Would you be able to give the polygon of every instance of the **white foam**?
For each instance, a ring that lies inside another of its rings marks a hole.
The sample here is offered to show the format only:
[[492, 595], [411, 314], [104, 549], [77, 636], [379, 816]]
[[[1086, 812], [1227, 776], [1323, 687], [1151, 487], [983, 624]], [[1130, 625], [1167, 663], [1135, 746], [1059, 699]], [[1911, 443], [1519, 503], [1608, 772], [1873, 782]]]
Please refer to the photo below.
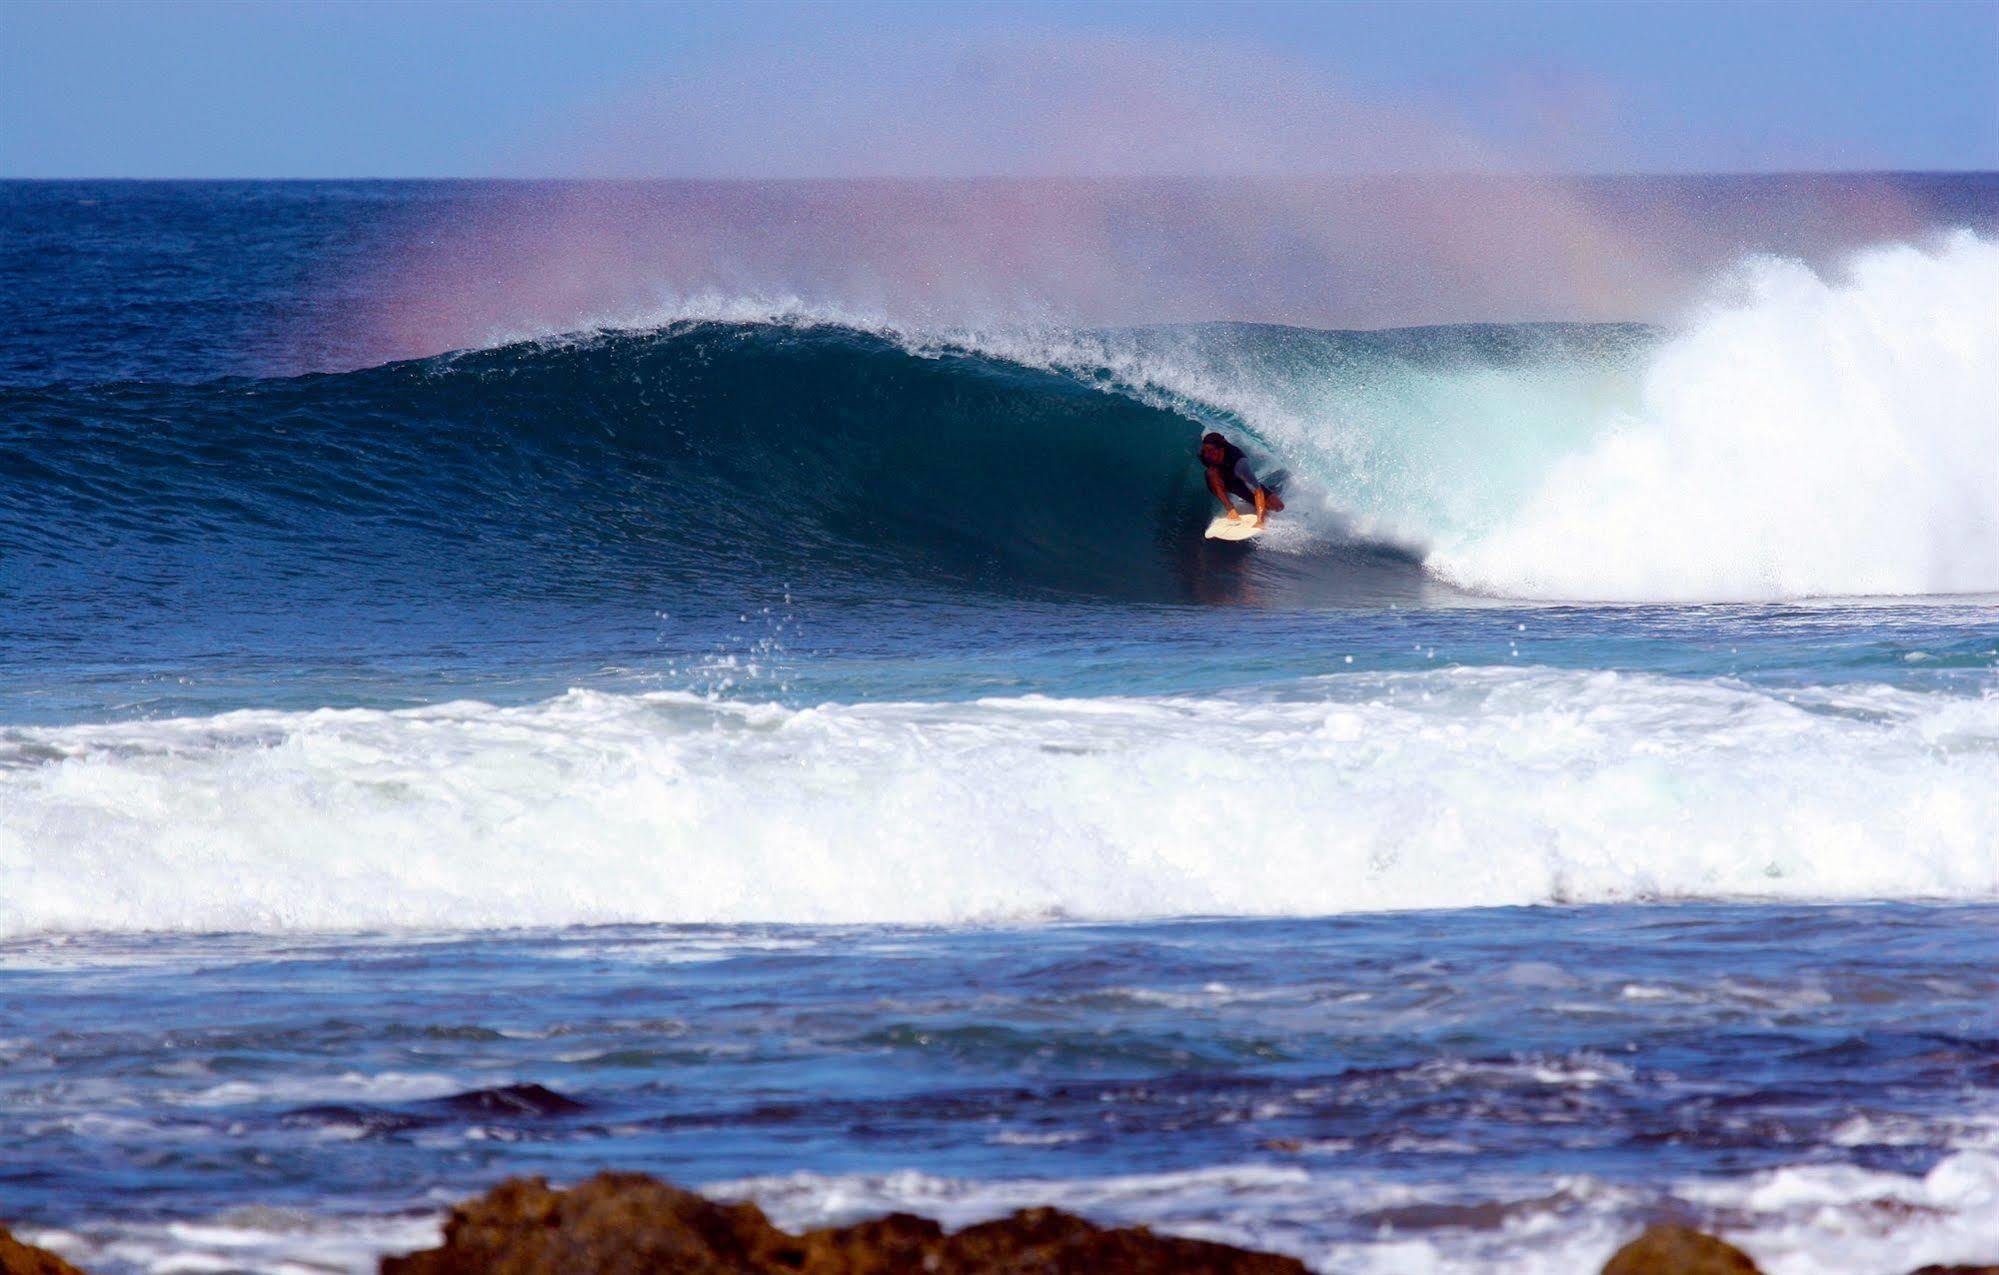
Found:
[[1652, 358], [1639, 408], [1553, 468], [1521, 506], [1490, 529], [1445, 530], [1432, 563], [1455, 581], [1505, 594], [1572, 599], [1657, 600], [1767, 599], [1805, 596], [1975, 593], [1999, 590], [1999, 242], [1962, 232], [1932, 251], [1902, 244], [1861, 254], [1844, 278], [1824, 279], [1796, 261], [1762, 260], [1745, 265], [1728, 294]]
[[204, 1107], [224, 1107], [303, 1103], [393, 1103], [439, 1098], [476, 1087], [477, 1083], [500, 1084], [489, 1077], [479, 1082], [460, 1082], [442, 1074], [388, 1072], [373, 1074], [346, 1072], [321, 1076], [298, 1076], [259, 1082], [234, 1080], [183, 1094], [161, 1094], [161, 1101]]
[[[1874, 1275], [1935, 1262], [1990, 1262], [1999, 1252], [1999, 1157], [1960, 1151], [1919, 1178], [1843, 1166], [1796, 1166], [1741, 1178], [1692, 1179], [1659, 1190], [1578, 1177], [1547, 1179], [1480, 1177], [1451, 1184], [1394, 1182], [1332, 1168], [1245, 1164], [1166, 1173], [1062, 1181], [949, 1179], [911, 1172], [871, 1175], [798, 1174], [710, 1184], [703, 1190], [722, 1197], [754, 1199], [787, 1228], [838, 1225], [897, 1209], [923, 1213], [956, 1228], [1052, 1200], [1107, 1224], [1146, 1224], [1162, 1231], [1294, 1254], [1318, 1270], [1368, 1275], [1563, 1275], [1600, 1269], [1614, 1250], [1662, 1213], [1688, 1214], [1748, 1252], [1769, 1275]], [[1439, 1205], [1464, 1209], [1463, 1223], [1393, 1224], [1394, 1210]]]
[[1681, 1183], [1675, 1194], [1698, 1205], [1749, 1217], [1748, 1228], [1730, 1237], [1754, 1258], [1767, 1275], [1817, 1275], [1821, 1272], [1902, 1271], [1932, 1264], [1990, 1264], [1999, 1258], [1999, 1157], [1976, 1151], [1961, 1151], [1942, 1160], [1922, 1178], [1871, 1171], [1848, 1165], [1808, 1165], [1782, 1168], [1743, 1179]]
[[944, 922], [1056, 916], [1251, 915], [1685, 897], [1985, 899], [1999, 892], [1999, 696], [1947, 696], [1865, 686], [1776, 695], [1732, 683], [1562, 670], [1453, 669], [1306, 680], [1250, 697], [1160, 697], [787, 707], [580, 691], [522, 708], [460, 703], [403, 711], [236, 712], [210, 718], [10, 731], [0, 781], [0, 932], [431, 929], [614, 922]]
[[17, 1232], [24, 1240], [53, 1250], [86, 1270], [119, 1269], [158, 1275], [190, 1275], [197, 1272], [253, 1272], [257, 1275], [373, 1275], [382, 1255], [405, 1253], [438, 1245], [441, 1239], [441, 1218], [433, 1215], [345, 1216], [250, 1204], [199, 1220], [168, 1222], [98, 1220], [63, 1230], [26, 1227]]

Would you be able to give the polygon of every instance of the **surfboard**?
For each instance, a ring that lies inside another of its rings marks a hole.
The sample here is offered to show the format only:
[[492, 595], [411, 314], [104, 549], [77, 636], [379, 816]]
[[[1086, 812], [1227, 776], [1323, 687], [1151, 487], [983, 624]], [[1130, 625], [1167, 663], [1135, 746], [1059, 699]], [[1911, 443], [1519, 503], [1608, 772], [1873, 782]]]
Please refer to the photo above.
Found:
[[1253, 515], [1243, 515], [1235, 522], [1230, 522], [1225, 515], [1216, 515], [1206, 529], [1205, 537], [1209, 539], [1231, 541], [1245, 541], [1259, 536], [1264, 529], [1257, 527]]

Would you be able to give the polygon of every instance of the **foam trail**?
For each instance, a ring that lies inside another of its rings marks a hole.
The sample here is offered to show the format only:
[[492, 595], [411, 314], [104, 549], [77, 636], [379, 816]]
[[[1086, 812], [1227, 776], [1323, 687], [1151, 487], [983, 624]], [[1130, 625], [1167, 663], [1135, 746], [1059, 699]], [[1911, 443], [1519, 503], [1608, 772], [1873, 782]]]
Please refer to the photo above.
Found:
[[[1999, 894], [1999, 699], [1924, 695], [1875, 686], [1777, 697], [1734, 685], [1606, 673], [1464, 669], [1305, 681], [1256, 698], [1027, 699], [792, 708], [582, 692], [510, 710], [469, 703], [403, 711], [237, 712], [212, 718], [12, 731], [0, 780], [0, 931], [455, 928], [626, 921], [941, 922], [1064, 915], [1291, 914], [1688, 896], [1989, 898]], [[1253, 855], [1240, 809], [1214, 792], [1261, 792]]]
[[1597, 600], [1761, 600], [1803, 596], [1974, 593], [1999, 590], [1999, 290], [1999, 243], [1965, 232], [1928, 251], [1908, 244], [1879, 248], [1856, 257], [1845, 280], [1831, 281], [1794, 262], [1762, 259], [1742, 268], [1735, 294], [1659, 350], [1648, 369], [1640, 409], [1548, 472], [1537, 491], [1491, 529], [1445, 530], [1431, 565], [1456, 582], [1508, 595]]

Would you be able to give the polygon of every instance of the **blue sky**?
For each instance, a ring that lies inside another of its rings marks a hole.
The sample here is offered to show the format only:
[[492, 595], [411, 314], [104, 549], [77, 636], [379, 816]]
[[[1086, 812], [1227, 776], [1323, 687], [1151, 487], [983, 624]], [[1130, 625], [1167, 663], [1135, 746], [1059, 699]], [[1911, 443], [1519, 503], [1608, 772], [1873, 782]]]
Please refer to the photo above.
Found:
[[778, 176], [930, 172], [1328, 170], [1465, 165], [1589, 171], [1999, 168], [1999, 0], [1680, 3], [1490, 0], [1483, 3], [1211, 4], [579, 3], [347, 0], [341, 3], [0, 0], [0, 176], [244, 177], [569, 175]]

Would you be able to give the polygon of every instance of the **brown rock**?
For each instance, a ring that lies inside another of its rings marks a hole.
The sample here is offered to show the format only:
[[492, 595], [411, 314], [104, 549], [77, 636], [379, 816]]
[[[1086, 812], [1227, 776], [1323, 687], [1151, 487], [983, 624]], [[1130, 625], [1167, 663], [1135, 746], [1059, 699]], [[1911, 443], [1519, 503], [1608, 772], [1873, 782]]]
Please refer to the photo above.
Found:
[[0, 1275], [85, 1275], [80, 1270], [50, 1251], [16, 1240], [5, 1226], [0, 1226]]
[[1720, 1239], [1689, 1227], [1677, 1225], [1654, 1225], [1615, 1253], [1603, 1268], [1602, 1275], [1761, 1275], [1754, 1262], [1740, 1250]]
[[[1241, 1249], [1228, 1245], [1155, 1234], [1145, 1227], [1107, 1229], [1050, 1207], [1017, 1211], [1009, 1217], [966, 1228], [945, 1239], [936, 1251], [934, 1270], [943, 1275], [994, 1275], [999, 1272], [1059, 1275], [1167, 1275], [1306, 1275], [1306, 1268], [1297, 1259]], [[831, 1267], [823, 1275], [849, 1275]]]
[[381, 1275], [539, 1275], [560, 1272], [599, 1272], [603, 1275], [638, 1275], [667, 1270], [695, 1275], [715, 1275], [758, 1268], [750, 1265], [752, 1239], [772, 1229], [755, 1206], [723, 1206], [641, 1175], [604, 1173], [569, 1192], [552, 1191], [542, 1179], [511, 1179], [484, 1196], [454, 1209], [445, 1226], [443, 1247], [381, 1260]]
[[552, 1191], [542, 1179], [513, 1179], [452, 1211], [441, 1248], [381, 1260], [381, 1275], [898, 1275], [912, 1271], [943, 1275], [1307, 1275], [1298, 1260], [1201, 1241], [1156, 1235], [1145, 1228], [1107, 1229], [1054, 1209], [1029, 1209], [949, 1235], [936, 1222], [901, 1212], [851, 1226], [793, 1235], [776, 1229], [753, 1204], [724, 1205], [642, 1175], [605, 1173], [568, 1191]]

